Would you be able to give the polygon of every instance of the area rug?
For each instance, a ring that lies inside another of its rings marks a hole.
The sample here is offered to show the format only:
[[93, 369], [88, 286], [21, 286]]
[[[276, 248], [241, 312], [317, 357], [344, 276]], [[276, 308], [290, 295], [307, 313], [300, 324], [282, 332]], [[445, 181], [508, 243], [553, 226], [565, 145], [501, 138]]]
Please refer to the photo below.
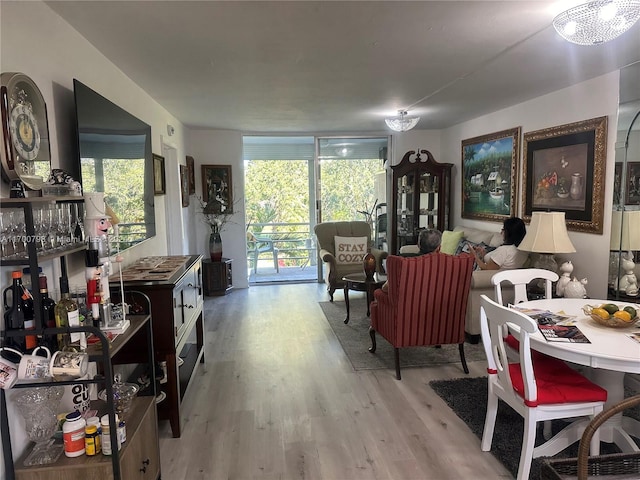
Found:
[[[380, 335], [376, 335], [377, 345], [376, 353], [372, 354], [368, 350], [371, 345], [369, 333], [370, 320], [366, 315], [366, 304], [364, 294], [353, 293], [355, 298], [350, 297], [350, 321], [345, 326], [346, 309], [345, 302], [337, 300], [333, 302], [319, 302], [327, 320], [337, 337], [352, 365], [354, 370], [395, 369], [394, 354], [394, 348]], [[463, 374], [458, 345], [444, 345], [440, 348], [432, 347], [413, 347], [400, 349], [400, 362], [401, 368], [418, 367], [451, 363], [458, 363]], [[467, 362], [480, 361], [485, 361], [485, 355], [481, 344], [473, 345], [465, 342], [465, 357]]]
[[[477, 437], [481, 440], [486, 412], [487, 392], [487, 379], [483, 377], [433, 381], [429, 382], [430, 386], [467, 425]], [[524, 427], [522, 417], [500, 400], [491, 451], [491, 452], [515, 477], [518, 467]], [[543, 459], [533, 459], [529, 480], [540, 479], [540, 470]], [[555, 458], [563, 458], [576, 457], [578, 443], [558, 454]], [[615, 453], [619, 451], [616, 447], [603, 443], [601, 447], [601, 454]], [[640, 408], [636, 408], [625, 410], [624, 414], [640, 420]], [[552, 424], [552, 430], [554, 434], [565, 426], [565, 422], [555, 420]], [[544, 442], [541, 431], [539, 427], [536, 446]], [[625, 395], [630, 396], [634, 394], [629, 391]]]

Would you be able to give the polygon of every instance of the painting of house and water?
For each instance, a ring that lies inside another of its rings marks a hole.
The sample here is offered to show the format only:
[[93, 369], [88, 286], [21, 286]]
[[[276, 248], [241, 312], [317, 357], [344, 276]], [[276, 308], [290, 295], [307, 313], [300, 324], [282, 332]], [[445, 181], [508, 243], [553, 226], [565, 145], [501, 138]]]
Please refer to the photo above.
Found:
[[520, 134], [521, 128], [515, 128], [473, 138], [462, 141], [462, 217], [502, 222], [506, 217], [515, 216], [517, 188], [517, 172]]

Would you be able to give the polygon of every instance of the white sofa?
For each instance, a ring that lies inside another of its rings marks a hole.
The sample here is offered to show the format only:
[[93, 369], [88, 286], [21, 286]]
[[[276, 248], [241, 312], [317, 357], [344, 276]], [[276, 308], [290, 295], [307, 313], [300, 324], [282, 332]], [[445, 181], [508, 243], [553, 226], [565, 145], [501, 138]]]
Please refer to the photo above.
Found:
[[[477, 343], [480, 338], [480, 296], [484, 294], [493, 299], [494, 297], [494, 290], [491, 279], [496, 272], [495, 270], [478, 270], [473, 272], [468, 300], [465, 326], [465, 330], [468, 340], [472, 343]], [[464, 226], [458, 226], [454, 228], [454, 232], [463, 231], [465, 240], [476, 243], [484, 243], [490, 246], [495, 247], [500, 246], [503, 242], [501, 231], [490, 231]], [[513, 295], [513, 290], [508, 288], [503, 288], [503, 301], [506, 303], [512, 301]], [[408, 253], [419, 253], [418, 246], [411, 245], [402, 247], [401, 254]]]

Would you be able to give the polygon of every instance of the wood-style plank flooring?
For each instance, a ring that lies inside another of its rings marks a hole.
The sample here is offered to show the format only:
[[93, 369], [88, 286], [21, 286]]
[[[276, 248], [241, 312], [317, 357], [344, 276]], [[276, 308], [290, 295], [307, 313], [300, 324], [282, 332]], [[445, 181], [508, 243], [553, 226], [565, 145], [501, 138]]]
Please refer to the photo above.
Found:
[[[430, 380], [465, 376], [459, 364], [402, 370], [402, 381], [396, 381], [393, 370], [354, 371], [317, 303], [328, 300], [324, 284], [257, 286], [242, 290], [235, 290], [225, 297], [208, 297], [205, 302], [206, 362], [198, 366], [198, 373], [187, 393], [183, 405], [183, 433], [180, 439], [172, 439], [168, 422], [160, 423], [160, 447], [163, 480], [234, 479], [294, 479], [305, 480], [400, 479], [441, 480], [512, 478], [492, 454], [480, 451], [480, 441], [428, 386]], [[484, 362], [469, 362], [470, 376], [482, 376], [485, 370]], [[343, 302], [342, 292], [336, 292], [334, 301]]]

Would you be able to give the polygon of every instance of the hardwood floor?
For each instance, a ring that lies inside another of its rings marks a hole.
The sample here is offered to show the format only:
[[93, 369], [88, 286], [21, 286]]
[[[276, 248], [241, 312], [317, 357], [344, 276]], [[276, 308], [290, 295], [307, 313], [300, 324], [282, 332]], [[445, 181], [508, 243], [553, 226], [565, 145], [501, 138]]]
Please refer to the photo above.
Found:
[[[328, 300], [324, 285], [314, 284], [259, 286], [234, 291], [227, 296], [206, 298], [206, 357], [183, 403], [184, 428], [181, 439], [172, 439], [168, 422], [160, 423], [160, 443], [163, 480], [232, 479], [312, 479], [335, 480], [370, 479], [495, 479], [512, 477], [490, 453], [481, 452], [479, 440], [427, 385], [432, 379], [464, 377], [461, 365], [455, 364], [426, 368], [403, 369], [401, 381], [397, 381], [393, 370], [354, 371], [317, 303]], [[469, 362], [470, 376], [482, 376], [485, 371], [484, 362]], [[343, 296], [337, 291], [334, 300], [342, 302]]]

